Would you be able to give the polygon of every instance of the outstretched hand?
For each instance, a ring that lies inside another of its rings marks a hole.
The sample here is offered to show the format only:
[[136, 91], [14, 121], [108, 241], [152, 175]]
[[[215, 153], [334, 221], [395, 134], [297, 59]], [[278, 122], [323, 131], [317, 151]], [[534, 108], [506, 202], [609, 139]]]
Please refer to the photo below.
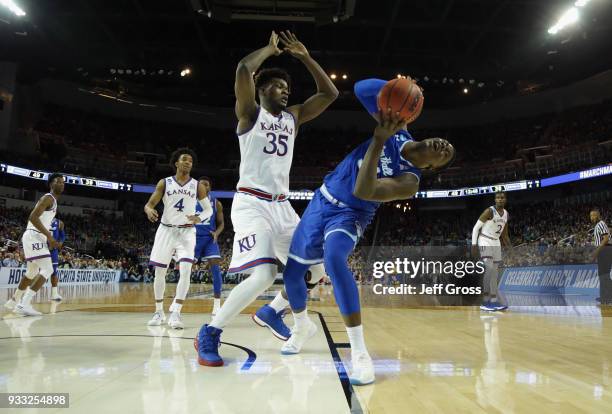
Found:
[[280, 32], [280, 41], [284, 47], [284, 51], [295, 57], [299, 59], [309, 56], [309, 53], [304, 44], [300, 42], [292, 32], [288, 31]]
[[278, 46], [279, 38], [278, 34], [274, 31], [272, 31], [269, 41], [268, 46], [269, 47], [273, 50], [274, 55], [279, 56], [282, 52], [282, 51]]
[[390, 107], [387, 111], [379, 110], [379, 121], [378, 125], [374, 131], [374, 140], [385, 142], [388, 138], [392, 136], [398, 131], [399, 131], [406, 121], [400, 117], [400, 113], [398, 112], [393, 113]]

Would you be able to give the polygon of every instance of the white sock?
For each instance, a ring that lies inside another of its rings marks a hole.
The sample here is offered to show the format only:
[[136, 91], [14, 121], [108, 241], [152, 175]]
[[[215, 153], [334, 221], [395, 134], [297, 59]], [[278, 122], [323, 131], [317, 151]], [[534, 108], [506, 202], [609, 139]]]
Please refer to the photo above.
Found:
[[26, 290], [21, 290], [17, 289], [14, 294], [13, 296], [13, 300], [18, 303], [20, 302], [22, 297]]
[[58, 287], [52, 287], [51, 292], [51, 296], [53, 297], [57, 295], [58, 295]]
[[172, 312], [181, 312], [183, 304], [181, 303], [176, 302], [176, 299], [171, 305], [169, 309]]
[[37, 293], [29, 288], [31, 287], [28, 287], [22, 297], [20, 302], [23, 306], [30, 305], [32, 299], [36, 294]]
[[367, 353], [367, 349], [365, 344], [363, 332], [363, 327], [364, 326], [360, 325], [355, 327], [346, 327], [347, 332], [353, 355], [361, 353]]
[[155, 300], [163, 300], [166, 282], [165, 277], [167, 272], [166, 268], [156, 267], [155, 269], [154, 288]]
[[309, 319], [308, 315], [307, 314], [307, 308], [303, 311], [298, 313], [293, 313], [294, 321], [296, 329], [300, 329], [300, 328], [305, 326], [308, 325]]
[[273, 284], [276, 274], [276, 265], [264, 264], [256, 267], [251, 275], [231, 290], [229, 295], [216, 315], [211, 321], [210, 326], [221, 329], [225, 326], [237, 315], [267, 289]]
[[219, 298], [214, 298], [213, 305], [213, 309], [217, 309], [220, 308], [221, 304], [221, 299]]
[[277, 313], [289, 306], [289, 301], [283, 297], [280, 291], [279, 292], [273, 300], [274, 301], [270, 302], [269, 306], [273, 308], [276, 312]]
[[163, 302], [156, 302], [156, 312], [163, 312]]

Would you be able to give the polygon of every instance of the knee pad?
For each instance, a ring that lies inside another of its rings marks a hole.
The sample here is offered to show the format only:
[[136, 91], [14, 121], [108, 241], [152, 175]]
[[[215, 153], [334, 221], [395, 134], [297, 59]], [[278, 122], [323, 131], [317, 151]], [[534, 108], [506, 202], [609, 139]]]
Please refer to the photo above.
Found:
[[325, 270], [323, 264], [318, 264], [310, 267], [305, 276], [305, 280], [308, 288], [310, 290], [317, 286], [320, 281], [322, 280], [325, 275]]

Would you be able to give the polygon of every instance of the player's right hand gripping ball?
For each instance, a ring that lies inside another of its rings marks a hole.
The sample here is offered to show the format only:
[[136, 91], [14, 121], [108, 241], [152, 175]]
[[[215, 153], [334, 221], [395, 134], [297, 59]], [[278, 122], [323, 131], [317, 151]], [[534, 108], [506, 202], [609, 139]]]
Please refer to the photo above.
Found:
[[386, 83], [380, 91], [377, 98], [378, 109], [384, 112], [391, 108], [392, 113], [399, 112], [401, 118], [410, 123], [416, 120], [422, 111], [424, 99], [424, 97], [421, 89], [412, 78], [401, 78], [393, 79]]

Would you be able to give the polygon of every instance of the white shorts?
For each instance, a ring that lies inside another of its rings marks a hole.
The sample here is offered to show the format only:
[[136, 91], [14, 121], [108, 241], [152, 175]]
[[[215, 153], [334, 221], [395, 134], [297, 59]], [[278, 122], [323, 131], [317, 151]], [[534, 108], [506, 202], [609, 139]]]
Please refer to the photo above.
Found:
[[235, 193], [231, 213], [231, 217], [235, 233], [233, 245], [232, 257], [228, 273], [250, 273], [254, 267], [264, 264], [275, 264], [277, 259], [286, 264], [288, 253], [292, 237], [300, 219], [288, 201], [266, 201], [244, 193]]
[[150, 257], [150, 265], [157, 267], [167, 267], [173, 257], [176, 253], [177, 262], [187, 262], [194, 263], [194, 255], [196, 240], [196, 231], [195, 227], [179, 228], [165, 226], [160, 224], [156, 232], [154, 243]]
[[478, 243], [480, 254], [482, 259], [489, 259], [498, 262], [502, 260], [501, 253], [501, 244], [499, 239], [494, 239], [486, 237], [481, 234], [478, 238]]
[[47, 238], [44, 234], [37, 231], [28, 229], [24, 233], [22, 237], [22, 244], [26, 261], [31, 261], [39, 259], [48, 258], [51, 260], [51, 255], [48, 246]]

